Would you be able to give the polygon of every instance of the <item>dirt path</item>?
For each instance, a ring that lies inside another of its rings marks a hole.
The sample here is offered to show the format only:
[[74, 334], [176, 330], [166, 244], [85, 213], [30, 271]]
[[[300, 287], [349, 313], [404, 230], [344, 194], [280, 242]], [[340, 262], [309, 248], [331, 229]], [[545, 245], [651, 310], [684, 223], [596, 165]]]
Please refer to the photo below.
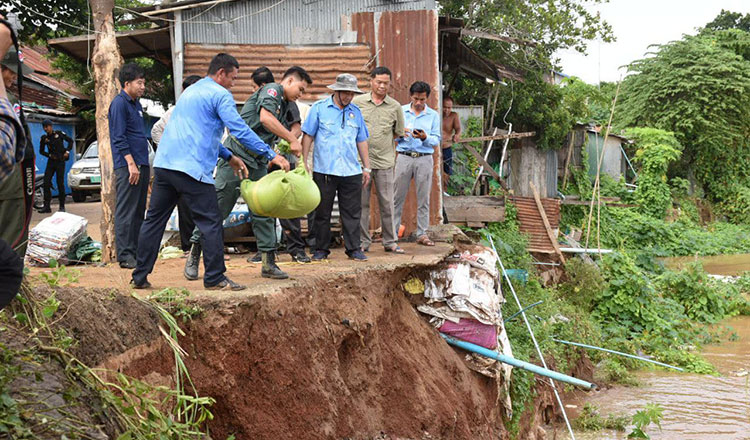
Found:
[[[342, 249], [333, 249], [328, 261], [308, 264], [293, 263], [287, 254], [280, 254], [280, 267], [290, 275], [290, 279], [281, 281], [264, 279], [260, 275], [260, 264], [247, 263], [246, 258], [253, 254], [231, 255], [226, 263], [228, 276], [235, 281], [250, 287], [245, 293], [254, 294], [262, 294], [282, 288], [295, 286], [301, 281], [308, 281], [318, 279], [329, 279], [367, 269], [382, 268], [386, 269], [414, 265], [432, 265], [443, 259], [453, 248], [451, 244], [439, 243], [434, 247], [426, 247], [411, 243], [401, 244], [407, 253], [400, 255], [385, 252], [375, 245], [368, 254], [369, 260], [365, 262], [356, 262], [348, 259]], [[128, 284], [131, 278], [131, 270], [120, 269], [117, 265], [111, 264], [103, 267], [91, 266], [78, 266], [73, 268], [81, 272], [77, 282], [70, 285], [77, 287], [129, 289]], [[160, 290], [168, 287], [185, 288], [194, 293], [204, 291], [202, 280], [188, 281], [183, 277], [184, 257], [165, 260], [159, 259], [149, 279], [153, 286], [153, 290]], [[30, 267], [31, 275], [52, 271], [46, 268]], [[200, 273], [203, 274], [203, 265], [201, 261]]]

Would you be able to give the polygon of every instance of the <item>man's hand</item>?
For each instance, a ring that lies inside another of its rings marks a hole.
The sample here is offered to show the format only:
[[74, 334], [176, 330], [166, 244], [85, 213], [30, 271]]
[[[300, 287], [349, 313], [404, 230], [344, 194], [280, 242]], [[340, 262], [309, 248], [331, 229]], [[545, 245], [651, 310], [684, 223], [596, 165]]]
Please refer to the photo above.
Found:
[[458, 143], [460, 139], [460, 135], [458, 134], [454, 134], [453, 137], [453, 141], [454, 143]]
[[302, 151], [302, 146], [298, 139], [296, 139], [292, 142], [290, 142], [290, 150], [292, 154], [299, 157]]
[[67, 150], [64, 154], [64, 160], [67, 160], [70, 156], [70, 154]]
[[363, 170], [362, 184], [364, 188], [365, 187], [369, 184], [371, 177], [370, 172], [365, 171]]
[[424, 141], [427, 137], [426, 132], [423, 130], [418, 129], [414, 129], [412, 132], [413, 137], [420, 139]]
[[235, 175], [241, 179], [246, 179], [249, 174], [248, 170], [243, 160], [233, 154], [228, 163], [233, 170]]
[[138, 167], [135, 163], [136, 162], [129, 162], [128, 164], [129, 176], [129, 182], [131, 185], [135, 185], [139, 182], [140, 176], [140, 171]]
[[290, 169], [290, 165], [288, 161], [281, 155], [277, 155], [271, 160], [271, 164], [273, 164], [279, 167], [285, 171], [287, 173]]

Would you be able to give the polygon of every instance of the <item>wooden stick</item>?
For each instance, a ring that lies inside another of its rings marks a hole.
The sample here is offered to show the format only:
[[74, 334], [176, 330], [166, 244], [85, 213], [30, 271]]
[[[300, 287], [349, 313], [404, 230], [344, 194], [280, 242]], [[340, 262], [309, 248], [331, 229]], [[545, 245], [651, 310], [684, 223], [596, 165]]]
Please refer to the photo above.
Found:
[[477, 137], [463, 138], [459, 139], [456, 143], [463, 144], [471, 142], [480, 142], [493, 140], [510, 139], [514, 139], [532, 137], [536, 135], [536, 132], [517, 132], [519, 133], [503, 134], [488, 136], [483, 136]]
[[572, 153], [574, 148], [573, 146], [575, 139], [575, 132], [573, 131], [570, 136], [569, 146], [568, 148], [567, 155], [564, 166], [564, 175], [562, 187], [562, 190], [565, 191], [569, 172], [570, 162], [572, 157]]
[[473, 147], [469, 145], [465, 145], [465, 147], [485, 169], [487, 171], [496, 179], [503, 189], [503, 190], [508, 191], [508, 188], [506, 183], [500, 176], [484, 159]]
[[534, 184], [530, 180], [529, 184], [532, 190], [535, 201], [539, 212], [546, 230], [548, 236], [551, 241], [554, 248], [559, 257], [562, 264], [565, 264], [565, 258], [557, 242], [557, 238], [555, 236], [547, 217], [541, 201], [540, 196]]

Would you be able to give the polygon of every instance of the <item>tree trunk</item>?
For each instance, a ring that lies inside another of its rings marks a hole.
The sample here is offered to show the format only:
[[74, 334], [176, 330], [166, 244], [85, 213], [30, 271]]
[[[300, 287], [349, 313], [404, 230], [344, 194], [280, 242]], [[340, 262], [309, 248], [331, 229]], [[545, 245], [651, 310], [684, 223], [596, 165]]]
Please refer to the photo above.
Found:
[[122, 63], [122, 59], [118, 48], [115, 34], [113, 16], [114, 0], [89, 0], [92, 12], [96, 37], [92, 59], [94, 70], [96, 110], [96, 126], [101, 173], [101, 199], [102, 215], [100, 224], [102, 241], [102, 258], [105, 263], [116, 261], [115, 246], [114, 213], [115, 203], [115, 188], [109, 131], [108, 116], [109, 105], [119, 91], [116, 75]]

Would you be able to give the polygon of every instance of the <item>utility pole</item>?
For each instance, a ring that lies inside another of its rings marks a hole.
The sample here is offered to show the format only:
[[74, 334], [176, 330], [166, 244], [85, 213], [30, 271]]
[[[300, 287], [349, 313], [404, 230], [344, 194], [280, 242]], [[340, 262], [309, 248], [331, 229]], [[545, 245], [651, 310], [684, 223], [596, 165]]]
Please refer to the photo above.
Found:
[[114, 6], [114, 0], [89, 0], [93, 17], [94, 27], [96, 34], [92, 63], [94, 70], [96, 111], [95, 116], [101, 174], [101, 199], [102, 215], [100, 224], [102, 241], [102, 259], [106, 264], [115, 261], [115, 233], [114, 226], [115, 188], [112, 157], [109, 132], [108, 111], [110, 104], [119, 91], [117, 79], [117, 73], [122, 63], [122, 58], [120, 54], [115, 35], [113, 10]]

